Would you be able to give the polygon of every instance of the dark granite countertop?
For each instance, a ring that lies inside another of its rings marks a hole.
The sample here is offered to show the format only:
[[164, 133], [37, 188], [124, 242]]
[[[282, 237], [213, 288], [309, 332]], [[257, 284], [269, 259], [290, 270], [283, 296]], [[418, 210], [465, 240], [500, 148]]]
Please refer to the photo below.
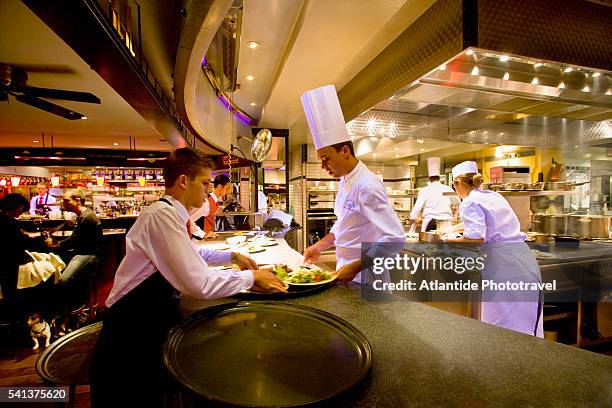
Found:
[[[525, 335], [439, 310], [423, 304], [405, 301], [369, 302], [361, 298], [359, 285], [337, 285], [316, 295], [288, 300], [288, 302], [322, 309], [346, 320], [363, 332], [373, 347], [374, 362], [371, 374], [354, 390], [331, 404], [332, 406], [375, 407], [593, 407], [612, 406], [612, 358], [561, 344]], [[185, 313], [230, 300], [215, 301], [196, 301], [185, 297], [181, 305]]]

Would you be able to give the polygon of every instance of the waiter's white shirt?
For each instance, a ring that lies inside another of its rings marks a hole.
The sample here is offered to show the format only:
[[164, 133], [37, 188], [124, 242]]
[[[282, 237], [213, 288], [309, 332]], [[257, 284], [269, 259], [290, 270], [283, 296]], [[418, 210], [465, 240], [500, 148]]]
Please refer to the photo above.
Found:
[[453, 217], [451, 205], [459, 205], [459, 199], [454, 196], [443, 196], [444, 191], [454, 193], [452, 188], [443, 184], [438, 181], [436, 181], [423, 188], [419, 192], [417, 200], [410, 214], [410, 218], [414, 220], [423, 211], [422, 231], [425, 231], [431, 219], [440, 220], [451, 220]]
[[351, 172], [340, 179], [338, 192], [336, 197], [334, 212], [337, 219], [330, 231], [335, 237], [337, 269], [356, 260], [361, 258], [361, 242], [405, 242], [403, 227], [396, 213], [389, 203], [385, 188], [381, 180], [360, 161]]
[[[36, 208], [38, 201], [41, 196], [37, 195], [31, 199], [30, 204], [30, 208], [29, 210], [30, 214], [35, 215], [36, 213]], [[46, 196], [42, 196], [42, 200], [43, 204], [45, 203], [45, 199], [46, 199], [46, 203], [47, 205], [56, 203], [56, 201], [55, 197], [51, 195], [47, 192], [46, 194], [47, 198], [44, 197]]]
[[109, 307], [155, 272], [159, 271], [168, 282], [180, 292], [199, 299], [209, 299], [229, 296], [249, 288], [253, 285], [253, 275], [251, 271], [222, 271], [210, 269], [208, 264], [215, 265], [231, 263], [231, 253], [197, 247], [187, 236], [186, 224], [189, 217], [187, 210], [179, 201], [167, 195], [163, 197], [171, 202], [172, 206], [159, 201], [148, 206], [139, 216], [136, 222], [126, 236], [126, 254], [116, 273], [113, 287], [105, 305]]

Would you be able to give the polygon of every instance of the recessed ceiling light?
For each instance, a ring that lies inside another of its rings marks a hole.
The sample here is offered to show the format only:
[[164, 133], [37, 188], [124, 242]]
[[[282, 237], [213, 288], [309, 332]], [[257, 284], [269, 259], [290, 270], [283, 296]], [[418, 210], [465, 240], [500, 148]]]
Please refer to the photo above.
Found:
[[503, 80], [509, 80], [509, 73], [507, 72], [505, 72], [503, 76]]
[[534, 66], [534, 68], [538, 68], [544, 64], [540, 63], [535, 63]]
[[576, 145], [575, 144], [575, 148], [578, 148], [580, 146]]
[[540, 82], [539, 81], [537, 77], [534, 77], [531, 82], [531, 84], [536, 85]]
[[599, 77], [601, 74], [600, 72], [596, 72], [592, 74], [593, 78]]
[[475, 76], [479, 74], [479, 70], [478, 67], [475, 66], [471, 71], [471, 75]]
[[247, 75], [246, 78], [249, 82], [250, 81], [254, 80], [254, 79], [253, 75]]
[[378, 156], [374, 153], [371, 155], [374, 157]]
[[85, 120], [89, 119], [85, 116], [81, 116], [81, 118], [79, 119]]
[[398, 154], [396, 154], [395, 157], [398, 158], [401, 156]]
[[419, 139], [415, 140], [418, 141], [416, 142], [421, 144], [424, 143], [424, 140]]
[[400, 149], [397, 147], [395, 147], [394, 150], [397, 151]]
[[466, 56], [467, 55], [469, 56], [474, 54], [474, 51], [472, 49], [468, 49], [466, 52]]
[[565, 68], [564, 72], [567, 73], [569, 73], [573, 71], [573, 68], [569, 67]]
[[114, 144], [113, 142], [113, 146], [118, 146], [119, 144], [115, 142]]
[[33, 143], [39, 143], [39, 141], [37, 140], [32, 140]]
[[421, 148], [420, 151], [425, 151], [425, 149], [423, 148]]
[[251, 49], [256, 49], [260, 47], [260, 43], [259, 43], [255, 41], [248, 41], [247, 43], [247, 47]]
[[502, 62], [507, 62], [509, 60], [509, 56], [505, 55], [503, 55], [498, 59]]
[[252, 106], [256, 106], [258, 105], [254, 102], [252, 102], [248, 105]]

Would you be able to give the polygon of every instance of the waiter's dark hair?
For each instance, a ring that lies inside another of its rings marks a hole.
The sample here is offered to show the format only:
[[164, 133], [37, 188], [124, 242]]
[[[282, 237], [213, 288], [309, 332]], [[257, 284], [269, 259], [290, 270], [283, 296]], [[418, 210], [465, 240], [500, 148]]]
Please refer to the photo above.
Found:
[[347, 145], [352, 156], [355, 156], [354, 149], [352, 141], [345, 141], [336, 144], [330, 145], [337, 151], [335, 152], [340, 152], [343, 146]]
[[230, 178], [227, 175], [223, 174], [219, 174], [214, 178], [213, 183], [214, 187], [216, 187], [220, 185], [224, 186], [230, 182]]
[[22, 207], [28, 208], [29, 204], [28, 200], [20, 194], [16, 193], [11, 193], [0, 199], [0, 211], [13, 211], [18, 209]]
[[198, 150], [188, 147], [187, 147], [174, 150], [167, 156], [163, 171], [164, 182], [167, 189], [173, 186], [180, 175], [186, 175], [189, 179], [193, 179], [201, 173], [202, 169], [206, 168], [213, 169], [213, 163], [210, 158]]
[[429, 176], [430, 183], [431, 182], [439, 181], [440, 180], [440, 176]]

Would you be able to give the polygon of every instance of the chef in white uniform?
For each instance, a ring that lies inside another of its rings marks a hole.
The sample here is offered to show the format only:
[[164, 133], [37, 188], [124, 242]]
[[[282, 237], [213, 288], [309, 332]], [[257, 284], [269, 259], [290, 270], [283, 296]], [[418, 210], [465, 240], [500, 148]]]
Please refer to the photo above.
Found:
[[[496, 192], [479, 188], [484, 179], [478, 172], [476, 162], [468, 161], [459, 164], [452, 169], [454, 189], [462, 200], [459, 210], [460, 217], [464, 225], [463, 237], [445, 239], [451, 242], [462, 242], [483, 243], [480, 247], [480, 252], [486, 257], [481, 279], [497, 282], [512, 282], [541, 283], [541, 277], [538, 263], [524, 240], [526, 236], [520, 229], [518, 218], [504, 197]], [[534, 336], [543, 337], [543, 319], [542, 294], [538, 291], [497, 291], [487, 290], [482, 293], [483, 300], [481, 304], [481, 321]]]
[[417, 200], [410, 214], [410, 219], [414, 222], [422, 211], [422, 222], [421, 231], [428, 231], [437, 229], [442, 231], [451, 226], [454, 215], [453, 207], [458, 207], [460, 200], [455, 196], [444, 196], [443, 193], [455, 193], [450, 187], [440, 183], [440, 167], [441, 159], [438, 157], [429, 157], [427, 161], [430, 184], [420, 190]]
[[403, 228], [397, 215], [390, 204], [382, 181], [355, 157], [352, 143], [346, 127], [334, 85], [328, 85], [306, 92], [301, 98], [302, 103], [321, 165], [332, 177], [340, 179], [334, 210], [337, 220], [328, 234], [304, 251], [304, 261], [310, 263], [317, 261], [321, 252], [335, 245], [336, 249], [337, 275], [340, 281], [360, 280], [361, 262], [361, 242], [397, 243], [389, 247], [402, 247], [405, 241]]

